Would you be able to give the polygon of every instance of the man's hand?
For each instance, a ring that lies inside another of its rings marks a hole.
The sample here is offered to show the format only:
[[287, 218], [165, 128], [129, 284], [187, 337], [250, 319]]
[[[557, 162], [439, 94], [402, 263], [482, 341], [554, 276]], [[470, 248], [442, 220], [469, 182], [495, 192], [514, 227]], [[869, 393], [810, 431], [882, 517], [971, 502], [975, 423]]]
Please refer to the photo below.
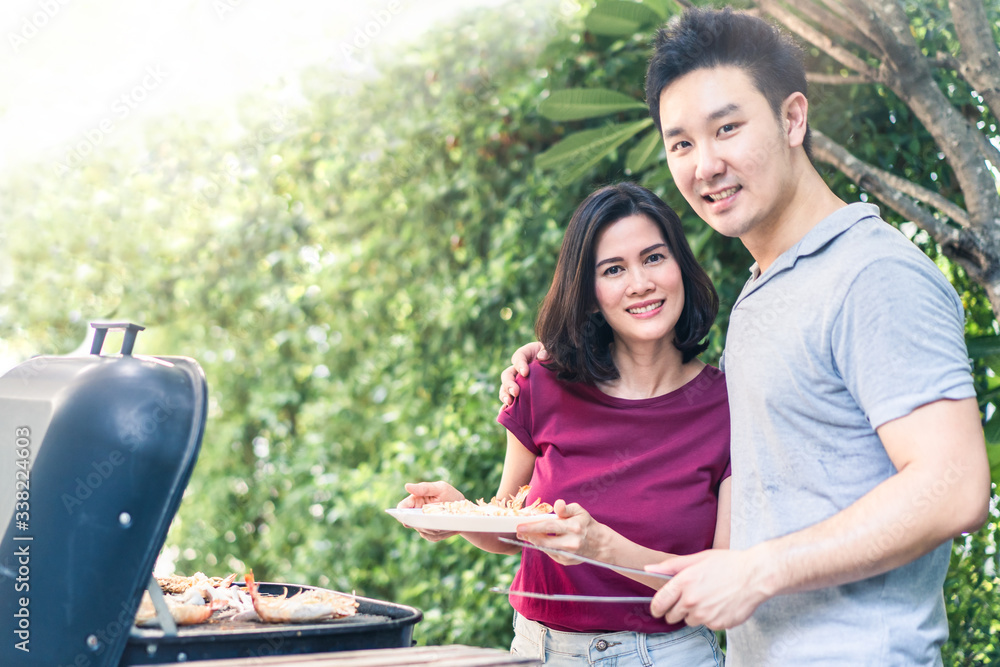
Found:
[[533, 342], [520, 347], [512, 356], [512, 365], [503, 371], [501, 379], [500, 399], [506, 407], [512, 404], [519, 391], [516, 380], [518, 374], [524, 377], [528, 377], [529, 371], [528, 364], [535, 359], [543, 360], [547, 358], [547, 353], [540, 342]]
[[[410, 495], [399, 502], [396, 508], [403, 509], [420, 508], [427, 504], [441, 502], [464, 500], [464, 495], [447, 482], [438, 481], [434, 482], [406, 483], [405, 488]], [[437, 542], [457, 534], [457, 532], [421, 529], [414, 529], [425, 539], [432, 542]]]
[[749, 557], [750, 551], [733, 551], [726, 549], [713, 549], [690, 555], [670, 558], [656, 565], [646, 566], [647, 571], [673, 574], [674, 578], [661, 587], [650, 604], [653, 617], [663, 617], [667, 623], [685, 623], [691, 626], [704, 625], [714, 630], [731, 628], [745, 622], [759, 605], [770, 596], [765, 590], [755, 559]]

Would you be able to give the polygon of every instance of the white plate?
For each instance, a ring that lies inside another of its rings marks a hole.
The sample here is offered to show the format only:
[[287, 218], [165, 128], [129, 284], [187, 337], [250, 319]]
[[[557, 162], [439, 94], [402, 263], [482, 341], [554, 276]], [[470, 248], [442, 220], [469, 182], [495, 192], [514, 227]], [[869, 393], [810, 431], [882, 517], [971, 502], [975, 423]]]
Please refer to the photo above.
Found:
[[386, 511], [404, 525], [413, 528], [462, 532], [478, 532], [514, 534], [518, 525], [557, 517], [554, 513], [525, 516], [494, 516], [451, 514], [428, 514], [419, 509], [387, 509]]

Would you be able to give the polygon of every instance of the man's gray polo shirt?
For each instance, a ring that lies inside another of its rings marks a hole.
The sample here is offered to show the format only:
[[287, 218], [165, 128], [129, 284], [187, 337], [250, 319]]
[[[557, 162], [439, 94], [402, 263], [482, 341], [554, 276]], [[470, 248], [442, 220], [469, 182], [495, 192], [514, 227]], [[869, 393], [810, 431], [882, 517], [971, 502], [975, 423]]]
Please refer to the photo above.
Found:
[[[737, 550], [808, 527], [842, 510], [896, 472], [874, 429], [934, 400], [975, 397], [964, 338], [964, 316], [961, 301], [938, 267], [898, 231], [880, 219], [876, 206], [853, 203], [823, 220], [761, 275], [756, 265], [732, 311], [723, 362], [729, 391], [732, 417], [733, 521], [732, 546]], [[906, 566], [858, 583], [774, 598], [761, 605], [747, 623], [729, 631], [730, 665], [749, 667], [765, 665], [940, 665], [940, 646], [948, 636], [942, 588], [950, 557], [950, 541]], [[925, 496], [914, 499], [912, 521], [935, 499], [935, 489], [927, 489]], [[888, 534], [871, 547], [872, 557], [902, 533]], [[897, 530], [908, 529], [904, 519]]]

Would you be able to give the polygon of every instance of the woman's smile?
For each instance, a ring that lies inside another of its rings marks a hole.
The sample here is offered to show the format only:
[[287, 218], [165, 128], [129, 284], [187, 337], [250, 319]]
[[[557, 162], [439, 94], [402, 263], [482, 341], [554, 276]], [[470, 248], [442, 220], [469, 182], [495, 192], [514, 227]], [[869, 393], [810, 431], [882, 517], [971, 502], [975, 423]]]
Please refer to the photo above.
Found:
[[641, 317], [651, 317], [658, 313], [653, 312], [658, 310], [664, 305], [664, 300], [660, 299], [659, 300], [645, 301], [639, 304], [626, 309], [630, 314]]

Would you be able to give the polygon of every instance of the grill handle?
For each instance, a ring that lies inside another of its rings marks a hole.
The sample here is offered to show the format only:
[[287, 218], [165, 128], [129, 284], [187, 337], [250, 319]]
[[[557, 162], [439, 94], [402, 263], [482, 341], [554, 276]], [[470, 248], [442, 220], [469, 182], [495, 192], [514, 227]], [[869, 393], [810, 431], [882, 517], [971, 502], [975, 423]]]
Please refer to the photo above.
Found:
[[167, 606], [160, 586], [155, 577], [151, 574], [149, 581], [146, 587], [147, 592], [149, 593], [156, 613], [157, 619], [165, 636], [177, 636], [177, 625]]
[[138, 331], [143, 331], [146, 327], [133, 323], [91, 323], [91, 327], [95, 330], [93, 341], [90, 353], [94, 355], [100, 355], [108, 330], [124, 330], [124, 337], [120, 352], [121, 356], [131, 356]]

